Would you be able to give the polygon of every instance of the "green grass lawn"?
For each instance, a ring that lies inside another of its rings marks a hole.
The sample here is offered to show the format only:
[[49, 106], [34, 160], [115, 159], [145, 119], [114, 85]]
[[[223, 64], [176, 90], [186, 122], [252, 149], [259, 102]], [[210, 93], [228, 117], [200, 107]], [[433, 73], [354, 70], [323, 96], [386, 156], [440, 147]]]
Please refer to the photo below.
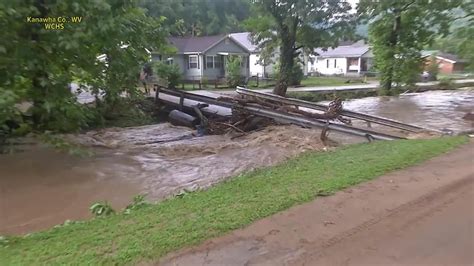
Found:
[[[305, 86], [309, 87], [316, 86], [338, 86], [356, 84], [360, 84], [365, 83], [364, 78], [360, 77], [352, 77], [354, 78], [346, 77], [329, 76], [325, 77], [307, 77], [301, 81], [301, 86]], [[276, 82], [275, 80], [260, 80], [257, 87], [257, 83], [255, 79], [250, 79], [246, 86], [253, 89], [258, 89], [271, 88], [275, 86]], [[195, 90], [199, 90], [199, 85], [190, 83], [184, 83], [184, 90], [190, 91]], [[201, 89], [214, 90], [216, 89], [214, 84], [203, 84]], [[219, 84], [217, 90], [222, 89], [233, 89], [224, 84]], [[179, 89], [183, 89], [183, 84], [180, 84], [176, 87]]]
[[437, 76], [438, 80], [447, 79], [469, 79], [474, 78], [474, 72], [472, 73], [464, 72], [466, 73], [457, 73], [447, 74], [439, 73]]
[[297, 91], [299, 92], [287, 92], [287, 97], [292, 98], [313, 102], [331, 101], [338, 97], [345, 101], [345, 100], [362, 98], [374, 96], [378, 95], [378, 91], [339, 91], [328, 93], [323, 93], [315, 91], [311, 92], [303, 92]]
[[315, 152], [307, 153], [279, 165], [241, 175], [207, 190], [188, 194], [136, 210], [129, 214], [119, 214], [106, 218], [100, 218], [81, 223], [61, 227], [23, 237], [7, 238], [0, 241], [0, 265], [28, 265], [61, 264], [89, 265], [104, 264], [125, 264], [155, 260], [169, 252], [188, 246], [198, 244], [206, 239], [218, 236], [237, 228], [241, 228], [257, 220], [320, 196], [328, 195], [345, 188], [377, 177], [391, 171], [413, 165], [450, 150], [468, 141], [464, 137], [447, 137], [433, 140], [408, 140], [377, 142], [343, 147], [331, 152]]
[[[338, 86], [356, 84], [360, 84], [364, 83], [364, 78], [355, 77], [353, 78], [347, 77], [327, 76], [321, 77], [317, 77], [309, 76], [311, 77], [304, 78], [301, 82], [301, 86], [307, 87], [328, 86]], [[256, 80], [251, 80], [247, 86], [251, 88], [266, 88], [270, 88], [275, 86], [276, 82], [275, 80], [267, 81], [263, 81], [259, 82], [259, 86], [257, 87]]]
[[309, 77], [301, 81], [301, 85], [304, 86], [333, 86], [342, 85], [359, 84], [364, 83], [364, 79], [362, 77], [358, 77], [352, 78], [346, 77], [329, 76], [325, 77]]

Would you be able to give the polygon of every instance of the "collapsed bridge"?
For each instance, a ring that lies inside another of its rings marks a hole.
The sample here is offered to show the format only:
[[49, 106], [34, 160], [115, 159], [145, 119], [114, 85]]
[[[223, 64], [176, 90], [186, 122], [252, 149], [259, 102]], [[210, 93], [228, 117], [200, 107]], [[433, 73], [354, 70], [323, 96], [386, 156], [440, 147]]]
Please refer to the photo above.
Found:
[[[327, 105], [278, 96], [273, 94], [255, 91], [240, 87], [236, 89], [237, 97], [229, 97], [205, 91], [195, 93], [169, 89], [155, 86], [155, 103], [162, 104], [175, 108], [182, 111], [197, 115], [203, 120], [207, 120], [206, 116], [225, 118], [230, 118], [237, 115], [245, 115], [271, 119], [277, 122], [297, 125], [310, 128], [319, 128], [323, 130], [321, 138], [325, 138], [328, 131], [333, 131], [374, 140], [391, 140], [407, 138], [402, 134], [396, 132], [443, 134], [441, 131], [386, 118], [342, 109], [342, 105], [334, 112], [331, 105]], [[395, 133], [385, 130], [376, 130], [370, 127], [373, 123], [389, 129], [397, 129]], [[351, 120], [357, 120], [364, 121], [368, 128], [352, 125]], [[230, 123], [221, 123], [237, 130], [236, 125], [243, 121], [234, 121]]]

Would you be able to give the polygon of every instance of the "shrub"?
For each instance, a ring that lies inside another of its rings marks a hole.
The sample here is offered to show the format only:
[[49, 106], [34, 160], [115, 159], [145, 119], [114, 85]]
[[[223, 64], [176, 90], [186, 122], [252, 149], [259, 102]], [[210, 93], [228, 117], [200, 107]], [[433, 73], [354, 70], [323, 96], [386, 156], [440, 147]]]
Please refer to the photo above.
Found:
[[453, 84], [452, 79], [451, 79], [447, 77], [444, 77], [439, 80], [439, 86], [444, 89], [449, 89]]
[[105, 202], [97, 202], [93, 204], [90, 208], [91, 213], [96, 217], [103, 217], [115, 214], [115, 211], [108, 202], [104, 201]]
[[167, 80], [169, 88], [174, 89], [176, 88], [180, 81], [182, 76], [181, 71], [178, 65], [174, 64], [167, 64], [163, 62], [159, 61], [153, 65], [154, 71], [158, 77], [162, 78]]
[[[304, 78], [304, 74], [302, 70], [301, 65], [298, 60], [295, 60], [293, 67], [290, 74], [289, 81], [288, 85], [291, 86], [300, 85], [303, 78]], [[274, 69], [275, 77], [278, 81], [280, 74], [280, 66], [278, 63], [274, 65]]]
[[226, 71], [227, 79], [227, 83], [230, 88], [234, 88], [241, 84], [242, 80], [241, 75], [241, 58], [238, 56], [231, 56], [227, 57]]
[[293, 86], [298, 85], [300, 85], [302, 80], [304, 76], [301, 66], [298, 62], [295, 62], [292, 69], [289, 81], [289, 85]]
[[[19, 114], [19, 111], [14, 107], [17, 102], [17, 95], [13, 91], [0, 88], [0, 140], [3, 136], [7, 136], [12, 133], [13, 129], [19, 126], [21, 122], [21, 118]], [[1, 139], [0, 142], [1, 144]]]
[[141, 194], [133, 197], [132, 203], [127, 206], [124, 211], [125, 214], [129, 214], [132, 210], [135, 210], [149, 205], [149, 203], [145, 201], [145, 195], [141, 195]]

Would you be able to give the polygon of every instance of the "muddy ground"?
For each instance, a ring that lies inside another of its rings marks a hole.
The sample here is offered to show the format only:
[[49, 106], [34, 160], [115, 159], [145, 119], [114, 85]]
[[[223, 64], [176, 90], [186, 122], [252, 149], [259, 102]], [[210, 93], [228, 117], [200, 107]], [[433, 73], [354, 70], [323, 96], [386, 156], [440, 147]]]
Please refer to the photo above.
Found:
[[372, 181], [339, 192], [332, 196], [315, 200], [261, 220], [243, 229], [235, 231], [223, 237], [210, 240], [200, 246], [169, 255], [160, 262], [149, 262], [153, 264], [181, 266], [188, 265], [226, 265], [230, 266], [245, 265], [410, 265], [474, 265], [474, 182], [474, 141], [457, 150], [419, 165], [389, 174]]

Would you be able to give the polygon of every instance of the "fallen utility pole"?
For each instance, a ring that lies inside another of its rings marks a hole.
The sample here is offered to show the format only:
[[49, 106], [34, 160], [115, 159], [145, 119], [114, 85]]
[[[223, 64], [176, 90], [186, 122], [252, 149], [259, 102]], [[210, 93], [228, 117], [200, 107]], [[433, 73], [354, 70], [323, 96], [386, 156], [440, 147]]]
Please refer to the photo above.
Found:
[[[420, 132], [427, 131], [439, 133], [444, 133], [438, 130], [419, 126], [418, 125], [408, 124], [395, 120], [377, 116], [347, 110], [343, 110], [341, 115], [348, 117], [357, 119], [372, 123], [394, 128], [401, 129], [410, 132], [418, 133]], [[252, 90], [247, 89], [242, 87], [237, 87], [236, 92], [242, 95], [255, 97], [263, 99], [275, 101], [287, 104], [316, 110], [321, 111], [326, 111], [329, 106], [321, 104], [316, 103], [292, 98], [287, 98], [280, 96], [268, 93], [260, 92]]]

